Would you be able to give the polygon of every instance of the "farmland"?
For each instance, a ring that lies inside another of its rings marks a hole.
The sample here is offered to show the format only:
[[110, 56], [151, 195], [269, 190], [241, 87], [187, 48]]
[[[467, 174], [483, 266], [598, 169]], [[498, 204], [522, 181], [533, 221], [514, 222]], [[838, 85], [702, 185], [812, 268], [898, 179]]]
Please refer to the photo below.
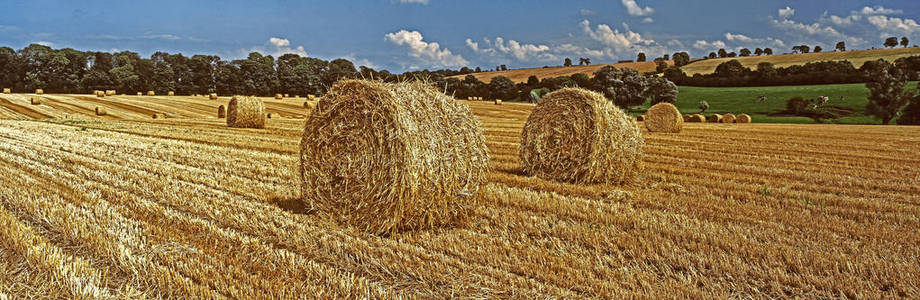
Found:
[[[686, 296], [695, 298], [730, 297], [799, 297], [920, 298], [920, 173], [920, 131], [913, 127], [774, 124], [686, 124], [680, 134], [654, 134], [643, 131], [646, 141], [645, 169], [637, 182], [629, 185], [578, 185], [554, 182], [521, 175], [518, 152], [521, 131], [532, 104], [467, 102], [483, 124], [492, 159], [490, 174], [468, 223], [455, 227], [376, 237], [337, 222], [299, 203], [299, 145], [306, 113], [302, 99], [265, 99], [267, 111], [283, 115], [268, 121], [266, 129], [232, 129], [214, 115], [227, 98], [168, 97], [44, 95], [39, 106], [29, 104], [29, 94], [0, 95], [0, 275], [0, 295], [16, 299], [45, 294], [50, 298], [109, 297], [291, 298], [301, 296], [391, 298], [402, 297], [605, 298]], [[97, 118], [92, 109], [103, 106], [110, 114]], [[151, 119], [152, 113], [164, 113], [166, 119]]]

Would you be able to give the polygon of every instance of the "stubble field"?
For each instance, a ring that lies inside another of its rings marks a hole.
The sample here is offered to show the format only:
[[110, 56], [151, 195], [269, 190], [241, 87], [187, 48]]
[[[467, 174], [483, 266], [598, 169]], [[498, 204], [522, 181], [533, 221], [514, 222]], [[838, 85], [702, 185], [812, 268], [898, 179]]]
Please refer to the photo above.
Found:
[[[646, 133], [646, 169], [637, 183], [629, 185], [572, 185], [521, 175], [518, 157], [519, 136], [532, 105], [467, 102], [483, 123], [492, 159], [488, 183], [480, 192], [481, 201], [466, 225], [383, 237], [362, 233], [299, 204], [298, 153], [305, 111], [302, 99], [266, 100], [268, 109], [284, 117], [270, 120], [266, 129], [230, 129], [216, 117], [216, 106], [227, 102], [190, 97], [94, 97], [69, 95], [44, 95], [42, 105], [31, 106], [26, 95], [0, 95], [0, 196], [0, 275], [0, 297], [72, 298], [76, 297], [325, 298], [329, 297], [412, 298], [500, 298], [745, 297], [920, 297], [920, 131], [916, 127], [766, 124], [686, 124], [682, 134]], [[103, 104], [110, 115], [91, 118], [93, 108]], [[166, 119], [150, 119], [152, 113], [166, 113]]]

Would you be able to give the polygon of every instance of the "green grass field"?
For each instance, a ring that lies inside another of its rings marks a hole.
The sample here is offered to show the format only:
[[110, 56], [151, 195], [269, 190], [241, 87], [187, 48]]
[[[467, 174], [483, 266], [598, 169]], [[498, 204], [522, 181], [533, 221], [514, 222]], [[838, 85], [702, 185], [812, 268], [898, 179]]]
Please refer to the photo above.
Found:
[[[837, 84], [833, 85], [750, 87], [715, 88], [680, 86], [677, 100], [675, 104], [682, 113], [699, 113], [698, 102], [704, 99], [711, 105], [705, 114], [744, 113], [751, 115], [754, 122], [765, 123], [815, 123], [811, 118], [791, 116], [769, 116], [768, 114], [785, 109], [787, 99], [798, 96], [808, 99], [826, 95], [830, 100], [826, 105], [839, 107], [853, 110], [855, 114], [837, 119], [828, 120], [828, 123], [851, 124], [881, 124], [881, 121], [865, 114], [865, 109], [869, 92], [864, 84]], [[632, 114], [639, 115], [648, 109], [649, 104], [635, 108]], [[909, 82], [908, 89], [916, 89], [918, 82]], [[768, 100], [764, 102], [757, 102], [759, 95], [765, 95]]]

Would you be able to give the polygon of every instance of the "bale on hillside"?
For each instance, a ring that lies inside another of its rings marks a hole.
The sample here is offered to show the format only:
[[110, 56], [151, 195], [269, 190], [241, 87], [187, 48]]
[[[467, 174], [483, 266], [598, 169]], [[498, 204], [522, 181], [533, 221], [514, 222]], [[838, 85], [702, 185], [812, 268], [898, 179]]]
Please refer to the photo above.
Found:
[[263, 102], [255, 97], [239, 96], [233, 96], [227, 107], [227, 123], [228, 127], [245, 128], [264, 128], [265, 121], [264, 106]]
[[708, 117], [707, 118], [707, 122], [712, 123], [720, 123], [722, 118], [722, 115], [718, 114], [713, 114]]
[[734, 114], [730, 113], [728, 113], [723, 115], [721, 120], [719, 121], [722, 123], [734, 123], [736, 118]]
[[682, 129], [684, 121], [682, 116], [677, 108], [672, 103], [662, 102], [652, 106], [646, 113], [645, 124], [646, 128], [651, 132], [660, 132], [679, 133]]
[[225, 118], [226, 116], [226, 110], [224, 105], [220, 105], [218, 108], [217, 115], [218, 118]]
[[706, 117], [700, 114], [694, 114], [689, 117], [688, 121], [691, 122], [703, 123], [706, 122]]
[[36, 89], [35, 92], [35, 94], [41, 95], [45, 93], [44, 92], [43, 89]]
[[167, 94], [167, 96], [175, 96], [175, 95], [174, 91], [169, 91]]
[[368, 232], [385, 235], [401, 231], [439, 227], [465, 221], [480, 199], [476, 195], [488, 172], [489, 154], [480, 123], [466, 106], [422, 82], [387, 83], [362, 80], [343, 80], [334, 84], [307, 119], [301, 143], [301, 166], [302, 194], [308, 206]]
[[33, 97], [31, 97], [30, 100], [31, 105], [40, 105], [41, 103], [40, 99]]
[[96, 91], [95, 93], [97, 97], [104, 97], [106, 96], [105, 92], [101, 91]]
[[280, 94], [275, 94], [274, 97], [274, 99], [279, 99], [279, 100], [283, 98], [284, 97]]
[[738, 115], [736, 119], [735, 118], [735, 123], [751, 123], [751, 117], [747, 114], [743, 114], [743, 113], [739, 115]]
[[106, 90], [105, 92], [105, 96], [115, 96], [117, 94], [116, 91], [117, 90]]
[[580, 88], [565, 88], [548, 94], [536, 105], [524, 126], [520, 148], [520, 157], [524, 173], [546, 179], [578, 183], [625, 183], [633, 181], [643, 167], [643, 150], [644, 140], [637, 124], [632, 118], [616, 107], [601, 94]]
[[502, 100], [500, 99], [495, 99], [494, 103], [497, 105], [501, 105], [502, 104]]
[[144, 94], [141, 92], [137, 92], [137, 96], [141, 96]]
[[103, 116], [107, 115], [107, 114], [106, 110], [102, 107], [95, 107], [95, 114], [98, 116]]
[[284, 94], [284, 98], [286, 98], [290, 97], [289, 94]]
[[148, 91], [147, 94], [147, 96], [154, 96], [156, 95], [154, 91]]
[[213, 93], [209, 94], [209, 99], [212, 100], [216, 100], [218, 99], [218, 95], [216, 93]]
[[636, 117], [636, 120], [639, 121], [645, 121], [645, 115], [640, 115]]
[[3, 94], [11, 94], [11, 89], [9, 88], [3, 88]]

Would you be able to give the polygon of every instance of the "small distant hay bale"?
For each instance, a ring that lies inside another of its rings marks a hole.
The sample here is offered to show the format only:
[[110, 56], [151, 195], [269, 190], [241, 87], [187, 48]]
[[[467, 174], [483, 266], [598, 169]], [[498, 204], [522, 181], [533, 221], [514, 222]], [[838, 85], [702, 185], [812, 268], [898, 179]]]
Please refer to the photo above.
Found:
[[730, 113], [728, 113], [723, 115], [721, 120], [719, 121], [722, 123], [734, 123], [736, 118], [734, 114]]
[[278, 99], [279, 100], [283, 98], [284, 97], [280, 94], [275, 94], [274, 97], [274, 99]]
[[706, 117], [700, 114], [693, 114], [695, 115], [691, 115], [688, 120], [689, 122], [702, 123], [706, 122]]
[[747, 114], [741, 113], [743, 114], [739, 114], [735, 120], [735, 123], [751, 123], [751, 117]]
[[175, 95], [174, 91], [169, 91], [167, 94], [167, 96], [175, 96]]
[[213, 93], [209, 94], [209, 99], [212, 100], [216, 100], [218, 99], [218, 95], [216, 93]]
[[502, 100], [500, 99], [495, 99], [494, 103], [496, 104], [494, 105], [502, 105]]
[[220, 105], [218, 108], [217, 113], [217, 117], [220, 118], [225, 118], [226, 116], [226, 110], [224, 105]]
[[11, 89], [9, 88], [3, 88], [3, 94], [11, 94]]
[[44, 92], [43, 89], [36, 89], [35, 92], [35, 94], [41, 95], [45, 93]]
[[689, 114], [686, 114], [682, 115], [682, 117], [684, 121], [685, 122], [689, 122], [690, 116]]
[[707, 122], [712, 123], [720, 123], [722, 118], [722, 115], [718, 114], [713, 114], [707, 117]]
[[148, 91], [147, 94], [147, 96], [154, 96], [156, 95], [154, 91]]
[[277, 114], [271, 113], [267, 113], [266, 116], [267, 119], [277, 118]]
[[105, 92], [105, 96], [115, 96], [117, 94], [116, 91], [117, 90], [106, 90]]
[[479, 101], [483, 101], [483, 97], [477, 97], [478, 102]]
[[639, 121], [644, 121], [645, 119], [645, 115], [640, 115], [636, 117], [636, 120]]
[[233, 96], [227, 107], [227, 118], [226, 118], [228, 127], [243, 128], [264, 128], [265, 121], [264, 104], [263, 102], [255, 97], [247, 96]]
[[284, 98], [289, 98], [290, 97], [289, 94], [284, 94]]
[[160, 113], [154, 113], [153, 115], [152, 113], [152, 118], [155, 119], [160, 119], [165, 118], [165, 115]]
[[524, 173], [546, 179], [574, 183], [624, 183], [633, 182], [643, 167], [643, 151], [644, 139], [636, 122], [599, 93], [579, 88], [565, 88], [548, 94], [536, 105], [524, 126], [520, 148], [520, 157]]
[[107, 115], [105, 108], [101, 107], [95, 107], [95, 114], [98, 116], [103, 116]]
[[301, 143], [301, 166], [302, 194], [306, 203], [318, 211], [370, 233], [386, 235], [402, 231], [447, 226], [463, 222], [480, 201], [476, 195], [487, 178], [489, 157], [481, 125], [468, 107], [422, 82], [387, 83], [362, 80], [343, 80], [334, 84], [307, 119]]
[[104, 97], [106, 96], [105, 92], [101, 91], [96, 91], [95, 93], [97, 97]]
[[309, 109], [314, 109], [316, 106], [317, 105], [313, 102], [309, 101], [305, 101], [304, 104], [304, 108]]
[[40, 105], [41, 103], [40, 99], [33, 97], [31, 97], [30, 100], [31, 105]]
[[137, 96], [141, 96], [144, 94], [141, 92], [137, 92]]
[[658, 132], [679, 133], [682, 129], [684, 121], [682, 116], [677, 108], [673, 104], [664, 102], [653, 105], [646, 113], [645, 126], [651, 132]]

